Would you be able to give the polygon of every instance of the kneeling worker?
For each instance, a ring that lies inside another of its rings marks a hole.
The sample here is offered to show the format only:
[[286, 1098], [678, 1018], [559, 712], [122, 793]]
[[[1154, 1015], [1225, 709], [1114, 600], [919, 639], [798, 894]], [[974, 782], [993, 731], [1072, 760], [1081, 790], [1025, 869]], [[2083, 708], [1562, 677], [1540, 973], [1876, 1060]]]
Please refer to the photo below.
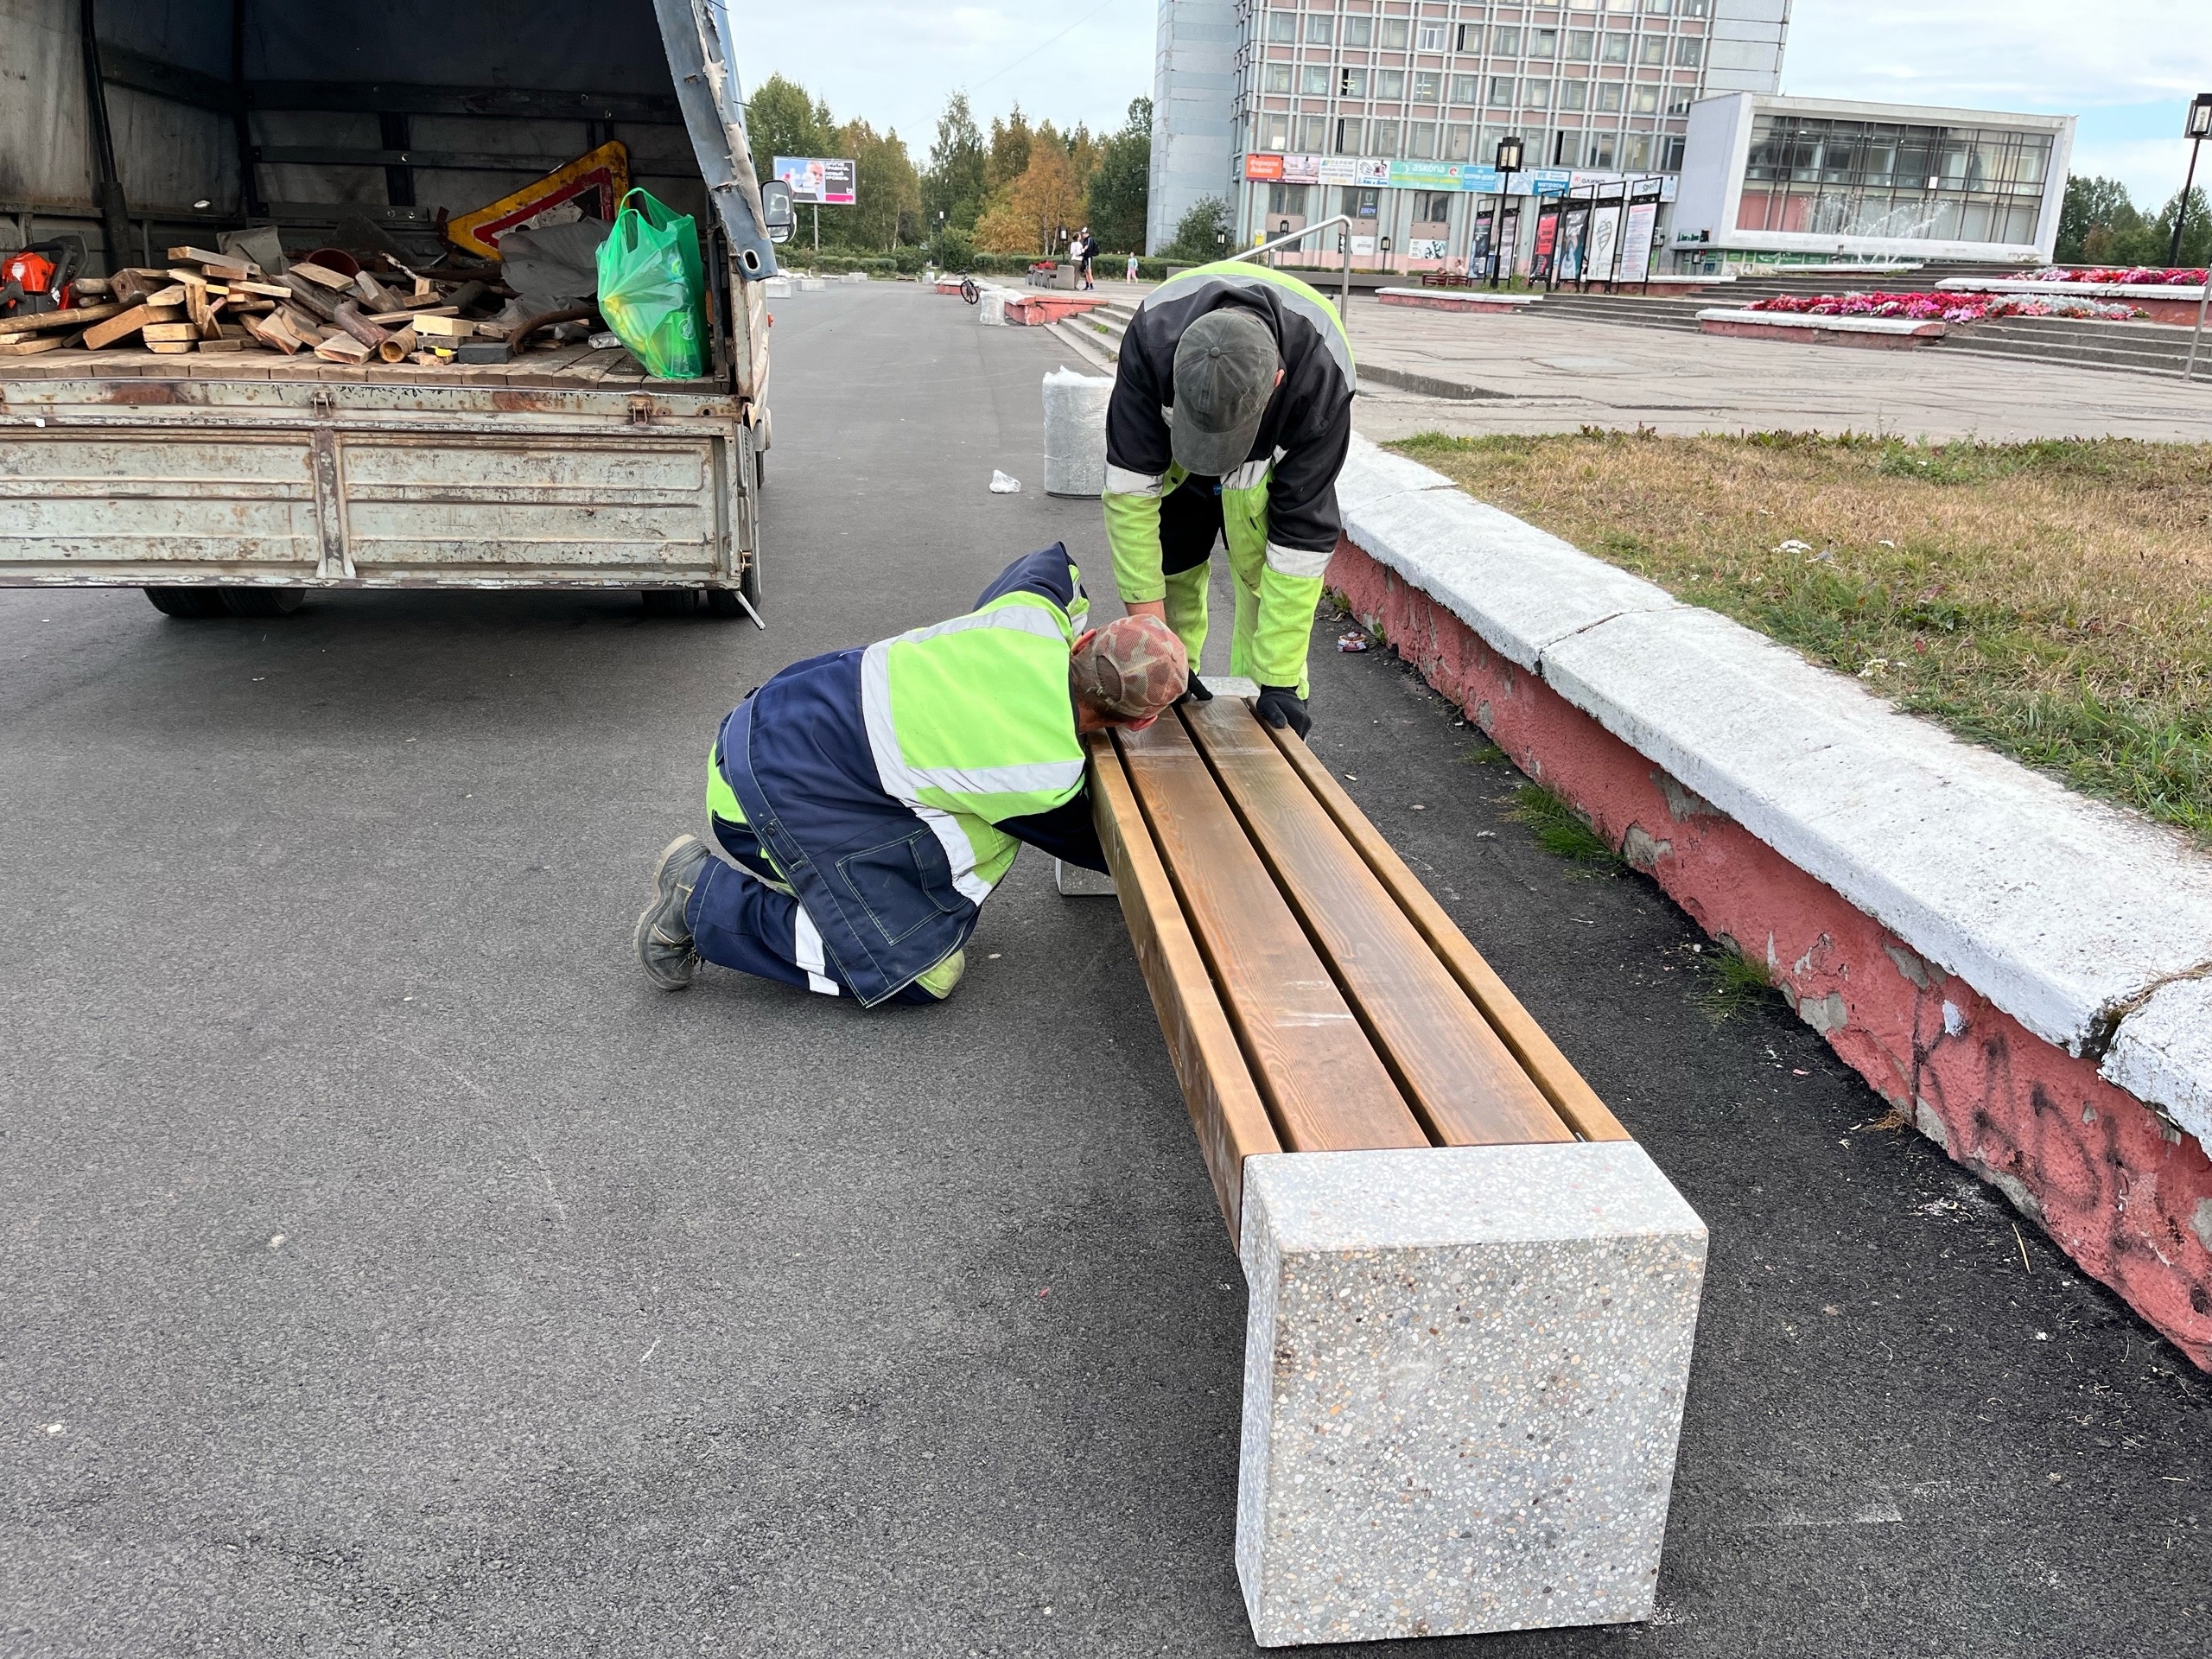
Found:
[[695, 836], [680, 836], [662, 852], [654, 874], [656, 894], [635, 931], [637, 955], [653, 983], [672, 991], [690, 985], [701, 960], [828, 995], [851, 995], [862, 1004], [941, 1001], [958, 982], [980, 907], [1026, 842], [1095, 868], [1104, 868], [1090, 820], [1081, 734], [1147, 725], [1184, 693], [1190, 671], [1180, 640], [1161, 620], [1137, 615], [1083, 632], [1088, 604], [1064, 548], [1057, 545], [1011, 564], [966, 614], [863, 648], [826, 654], [789, 665], [747, 698], [722, 723], [709, 759], [707, 803], [714, 832], [735, 866], [721, 861]]

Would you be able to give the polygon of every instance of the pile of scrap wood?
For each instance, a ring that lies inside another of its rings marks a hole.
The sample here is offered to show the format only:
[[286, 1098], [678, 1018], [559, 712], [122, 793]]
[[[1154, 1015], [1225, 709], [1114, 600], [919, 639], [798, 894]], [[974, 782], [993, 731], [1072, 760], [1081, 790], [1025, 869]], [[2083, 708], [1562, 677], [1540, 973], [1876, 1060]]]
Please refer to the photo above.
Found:
[[466, 315], [472, 308], [496, 308], [507, 290], [480, 276], [426, 276], [362, 269], [349, 275], [308, 257], [272, 274], [244, 256], [183, 246], [169, 248], [164, 269], [130, 268], [109, 277], [81, 279], [73, 285], [74, 302], [66, 309], [0, 320], [0, 355], [24, 355], [73, 346], [92, 351], [142, 348], [159, 354], [224, 353], [264, 349], [289, 357], [304, 353], [334, 362], [365, 366], [507, 359], [507, 326]]

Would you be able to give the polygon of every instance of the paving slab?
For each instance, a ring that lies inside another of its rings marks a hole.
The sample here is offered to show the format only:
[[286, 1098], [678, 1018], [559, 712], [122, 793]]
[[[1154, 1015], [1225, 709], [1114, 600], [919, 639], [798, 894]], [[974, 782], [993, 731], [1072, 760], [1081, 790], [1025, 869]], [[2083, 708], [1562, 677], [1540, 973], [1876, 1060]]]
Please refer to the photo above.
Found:
[[[1584, 425], [1686, 434], [1784, 429], [2002, 441], [2099, 435], [2196, 442], [2212, 427], [2212, 375], [2202, 385], [2021, 360], [1927, 351], [1859, 353], [1787, 340], [1746, 340], [1606, 322], [1531, 308], [1528, 315], [1451, 315], [1354, 298], [1349, 326], [1357, 360], [1401, 378], [1395, 385], [1369, 377], [1354, 407], [1357, 429], [1379, 442], [1432, 430], [1452, 435], [1575, 431]], [[1420, 391], [1405, 390], [1405, 375], [1424, 377]]]

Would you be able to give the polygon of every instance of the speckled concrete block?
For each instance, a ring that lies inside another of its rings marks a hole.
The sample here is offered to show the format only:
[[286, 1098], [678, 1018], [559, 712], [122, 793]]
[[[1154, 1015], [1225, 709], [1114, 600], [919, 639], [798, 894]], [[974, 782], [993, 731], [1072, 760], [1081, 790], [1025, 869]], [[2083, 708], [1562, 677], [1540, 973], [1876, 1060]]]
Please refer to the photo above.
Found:
[[1638, 1146], [1619, 1142], [1261, 1155], [1245, 1161], [1241, 1251], [1250, 1289], [1236, 1559], [1255, 1638], [1266, 1646], [1617, 1623], [1649, 1618], [1653, 1604], [1707, 1247], [1705, 1226]]

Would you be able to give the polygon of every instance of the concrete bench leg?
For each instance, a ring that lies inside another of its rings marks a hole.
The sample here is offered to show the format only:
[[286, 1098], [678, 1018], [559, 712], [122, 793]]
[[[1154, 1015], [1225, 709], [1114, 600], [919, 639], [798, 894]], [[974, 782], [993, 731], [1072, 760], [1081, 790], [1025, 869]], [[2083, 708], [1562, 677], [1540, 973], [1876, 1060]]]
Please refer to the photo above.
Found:
[[1707, 1248], [1705, 1226], [1637, 1145], [1610, 1142], [1258, 1155], [1244, 1162], [1241, 1253], [1249, 1287], [1236, 1560], [1255, 1639], [1267, 1646], [1618, 1623], [1648, 1618], [1652, 1610]]

